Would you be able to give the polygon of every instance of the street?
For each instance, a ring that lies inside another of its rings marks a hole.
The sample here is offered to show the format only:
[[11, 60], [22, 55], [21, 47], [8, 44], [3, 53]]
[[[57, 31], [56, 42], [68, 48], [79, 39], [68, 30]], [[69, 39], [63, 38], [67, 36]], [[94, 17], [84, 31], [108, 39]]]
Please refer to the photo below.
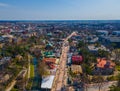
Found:
[[[109, 87], [113, 85], [116, 85], [118, 83], [115, 81], [110, 81], [112, 82], [107, 82], [103, 84], [100, 91], [109, 91]], [[85, 91], [99, 91], [99, 86], [93, 85], [90, 86], [86, 89], [89, 89]]]
[[54, 82], [53, 87], [51, 91], [61, 91], [62, 88], [66, 85], [67, 73], [66, 65], [67, 55], [69, 48], [68, 39], [72, 37], [72, 36], [76, 34], [74, 31], [72, 34], [71, 34], [64, 40], [62, 48], [62, 53], [60, 59], [60, 63], [58, 68], [56, 74]]

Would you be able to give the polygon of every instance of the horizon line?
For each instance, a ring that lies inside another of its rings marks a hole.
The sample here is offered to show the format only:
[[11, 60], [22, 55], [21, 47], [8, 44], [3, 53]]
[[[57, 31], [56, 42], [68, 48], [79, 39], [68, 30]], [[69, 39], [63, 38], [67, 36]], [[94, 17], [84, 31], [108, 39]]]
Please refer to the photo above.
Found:
[[20, 19], [12, 20], [13, 19], [8, 20], [10, 19], [6, 20], [8, 19], [4, 20], [5, 19], [1, 20], [0, 21], [120, 21], [120, 19], [80, 19], [82, 20], [78, 19], [79, 20], [75, 19], [46, 19], [42, 20], [41, 18], [41, 20], [31, 19]]

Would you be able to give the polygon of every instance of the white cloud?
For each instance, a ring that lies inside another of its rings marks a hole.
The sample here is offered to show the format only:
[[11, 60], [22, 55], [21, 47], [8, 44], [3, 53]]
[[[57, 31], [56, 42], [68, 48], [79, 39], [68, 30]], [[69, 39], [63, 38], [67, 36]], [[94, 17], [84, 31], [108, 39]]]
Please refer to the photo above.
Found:
[[0, 1], [0, 7], [8, 7], [9, 5], [5, 3], [1, 3]]

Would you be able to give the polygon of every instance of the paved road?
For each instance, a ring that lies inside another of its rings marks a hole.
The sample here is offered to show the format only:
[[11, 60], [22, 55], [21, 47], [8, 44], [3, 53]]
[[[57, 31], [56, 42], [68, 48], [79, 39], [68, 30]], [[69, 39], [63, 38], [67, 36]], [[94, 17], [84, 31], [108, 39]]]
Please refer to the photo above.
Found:
[[62, 53], [60, 59], [60, 64], [57, 70], [54, 82], [53, 87], [51, 91], [61, 91], [62, 87], [66, 84], [66, 77], [67, 79], [66, 74], [66, 65], [67, 55], [69, 48], [68, 39], [72, 37], [72, 36], [76, 34], [74, 31], [72, 34], [71, 34], [64, 40], [62, 48]]
[[60, 66], [61, 64], [59, 72], [59, 77], [57, 82], [59, 82], [57, 84], [56, 91], [61, 91], [61, 89], [63, 86], [64, 76], [65, 72], [66, 60], [66, 56], [67, 58], [66, 52], [68, 51], [68, 47], [65, 47], [63, 53], [64, 51], [64, 54], [62, 58], [62, 60]]
[[4, 91], [11, 91], [11, 90], [14, 86], [16, 84], [16, 80], [12, 81], [11, 85]]
[[[84, 88], [78, 88], [77, 91], [99, 91], [99, 86], [95, 84], [91, 84], [87, 85], [87, 87], [83, 89]], [[116, 85], [117, 83], [117, 81], [109, 81], [111, 82], [106, 82], [101, 85], [100, 91], [109, 91], [109, 87], [113, 85]], [[69, 91], [70, 91], [70, 90], [69, 89]]]
[[4, 91], [11, 91], [11, 90], [15, 85], [17, 81], [16, 78], [19, 76], [25, 71], [27, 72], [28, 71], [24, 69], [20, 71], [17, 76], [11, 83], [9, 87], [5, 89], [7, 90]]
[[30, 71], [31, 73], [30, 69], [31, 71], [30, 64], [30, 55], [28, 55], [28, 73], [26, 85], [27, 86], [30, 76]]
[[[113, 85], [116, 85], [118, 83], [115, 81], [110, 81], [112, 82], [107, 82], [103, 84], [100, 91], [109, 91], [109, 87]], [[99, 87], [94, 85], [95, 86], [89, 86], [87, 91], [99, 91]]]

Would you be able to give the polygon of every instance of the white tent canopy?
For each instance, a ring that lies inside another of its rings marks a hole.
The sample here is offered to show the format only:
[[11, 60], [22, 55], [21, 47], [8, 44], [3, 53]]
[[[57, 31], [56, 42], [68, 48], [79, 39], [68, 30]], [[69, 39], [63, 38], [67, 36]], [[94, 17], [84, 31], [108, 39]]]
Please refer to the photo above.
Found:
[[52, 75], [44, 78], [42, 78], [42, 82], [41, 87], [42, 88], [45, 89], [43, 88], [50, 89], [52, 88], [52, 86], [54, 79], [55, 76]]

